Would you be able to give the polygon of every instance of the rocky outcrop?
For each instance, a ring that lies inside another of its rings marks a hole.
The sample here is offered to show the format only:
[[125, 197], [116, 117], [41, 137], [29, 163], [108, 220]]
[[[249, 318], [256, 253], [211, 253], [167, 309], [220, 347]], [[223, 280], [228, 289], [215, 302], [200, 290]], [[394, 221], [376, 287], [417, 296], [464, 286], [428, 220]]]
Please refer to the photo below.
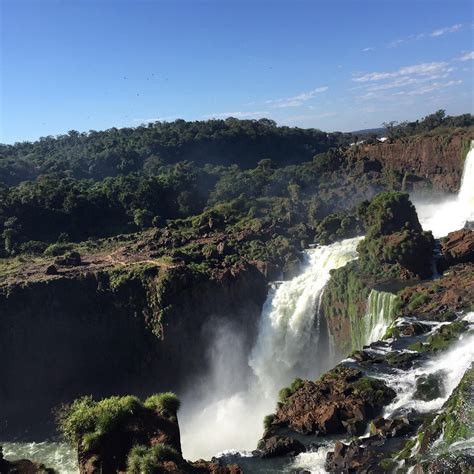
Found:
[[150, 396], [143, 402], [134, 396], [114, 397], [95, 401], [90, 397], [85, 397], [75, 400], [72, 404], [62, 407], [58, 414], [58, 426], [64, 437], [77, 449], [79, 470], [81, 474], [127, 472], [132, 474], [151, 473], [197, 473], [240, 474], [241, 470], [236, 466], [222, 466], [215, 462], [199, 461], [195, 463], [188, 463], [182, 456], [177, 413], [180, 403], [177, 397], [172, 393], [162, 393]]
[[419, 319], [452, 320], [456, 318], [456, 312], [469, 309], [474, 302], [474, 263], [468, 263], [466, 264], [459, 264], [452, 267], [443, 275], [443, 277], [433, 281], [428, 281], [412, 286], [408, 287], [399, 293], [398, 315], [403, 316], [409, 316], [415, 313]]
[[378, 195], [369, 202], [363, 204], [360, 209], [366, 228], [366, 235], [359, 245], [359, 268], [362, 273], [375, 275], [379, 278], [397, 278], [401, 279], [426, 278], [432, 275], [432, 267], [434, 240], [430, 232], [423, 232], [416, 211], [407, 194], [396, 192], [385, 192]]
[[367, 145], [363, 144], [348, 150], [348, 154], [357, 162], [362, 161], [380, 163], [386, 173], [393, 173], [399, 184], [403, 184], [405, 189], [415, 191], [426, 188], [431, 188], [437, 191], [454, 192], [459, 189], [463, 166], [463, 154], [466, 148], [465, 143], [471, 138], [464, 133], [433, 136], [419, 136], [403, 138], [382, 143]]
[[300, 433], [325, 435], [338, 433], [361, 434], [369, 421], [377, 415], [383, 407], [395, 397], [395, 392], [379, 380], [364, 376], [361, 371], [340, 365], [328, 372], [316, 382], [304, 381], [301, 387], [285, 401], [277, 411], [273, 422], [273, 426], [287, 426]]
[[360, 207], [359, 212], [365, 224], [366, 236], [358, 245], [359, 259], [331, 272], [331, 277], [322, 296], [321, 307], [338, 354], [344, 357], [353, 350], [362, 348], [356, 335], [361, 333], [366, 315], [368, 297], [372, 289], [386, 289], [391, 292], [404, 286], [410, 285], [422, 278], [431, 276], [434, 241], [430, 233], [423, 232], [414, 207], [405, 193], [387, 192], [376, 196], [372, 201], [363, 203]]
[[108, 271], [80, 273], [71, 278], [63, 275], [3, 287], [0, 291], [0, 358], [2, 362], [0, 392], [0, 438], [25, 437], [25, 426], [29, 429], [26, 437], [50, 436], [54, 431], [50, 410], [85, 393], [99, 397], [131, 392], [140, 395], [171, 389], [177, 391], [185, 380], [204, 373], [208, 367], [207, 351], [215, 329], [224, 326], [241, 336], [244, 346], [250, 350], [255, 336], [258, 318], [267, 292], [267, 284], [263, 275], [252, 265], [243, 265], [213, 278], [185, 267], [159, 268], [154, 264], [119, 265]]
[[263, 458], [267, 458], [285, 456], [295, 456], [306, 451], [305, 446], [299, 441], [289, 437], [275, 435], [271, 435], [260, 440], [257, 447], [259, 452], [257, 453]]
[[9, 461], [3, 458], [0, 450], [0, 473], [3, 474], [55, 474], [56, 471], [45, 466], [41, 464], [25, 459], [14, 461]]
[[442, 258], [439, 265], [441, 271], [443, 271], [451, 266], [462, 263], [474, 262], [474, 231], [470, 229], [463, 229], [449, 233], [448, 236], [441, 240], [441, 248]]

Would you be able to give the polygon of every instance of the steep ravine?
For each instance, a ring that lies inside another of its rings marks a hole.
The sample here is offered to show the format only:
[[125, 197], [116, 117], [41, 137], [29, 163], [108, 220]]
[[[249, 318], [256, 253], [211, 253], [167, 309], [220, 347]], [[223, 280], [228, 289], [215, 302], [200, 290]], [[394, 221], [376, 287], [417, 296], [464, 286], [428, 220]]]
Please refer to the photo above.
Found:
[[118, 277], [105, 272], [89, 273], [74, 279], [60, 277], [41, 282], [10, 287], [0, 295], [0, 358], [2, 362], [0, 377], [0, 439], [41, 439], [54, 433], [51, 409], [86, 393], [101, 396], [124, 393], [147, 394], [161, 390], [179, 390], [188, 376], [206, 372], [207, 364], [206, 354], [212, 343], [205, 324], [211, 320], [228, 320], [245, 336], [244, 343], [250, 349], [255, 337], [256, 325], [267, 290], [266, 280], [254, 266], [245, 266], [234, 272], [227, 272], [218, 279], [210, 279], [181, 267], [165, 271], [165, 275], [157, 276], [156, 270], [137, 278], [132, 272]]

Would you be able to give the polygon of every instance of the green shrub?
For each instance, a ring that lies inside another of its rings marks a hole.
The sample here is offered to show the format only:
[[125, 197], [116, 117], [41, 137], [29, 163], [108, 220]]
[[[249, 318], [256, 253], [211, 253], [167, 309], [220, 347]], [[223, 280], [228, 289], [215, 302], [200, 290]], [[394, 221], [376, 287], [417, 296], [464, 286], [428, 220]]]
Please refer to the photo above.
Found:
[[49, 245], [45, 243], [40, 241], [35, 241], [31, 240], [23, 243], [19, 245], [18, 250], [21, 253], [23, 253], [35, 255], [39, 255], [44, 253], [48, 246]]
[[417, 308], [425, 303], [430, 299], [428, 295], [424, 294], [418, 294], [411, 299], [409, 304], [408, 305], [408, 310], [411, 311], [415, 310]]
[[279, 391], [278, 396], [279, 401], [284, 404], [287, 400], [292, 394], [291, 389], [288, 387], [284, 387]]
[[275, 418], [275, 416], [274, 414], [270, 414], [265, 416], [263, 421], [264, 429], [267, 430], [269, 429]]
[[73, 244], [69, 243], [56, 243], [48, 246], [44, 251], [44, 255], [49, 256], [58, 256], [63, 255], [68, 251], [72, 250], [73, 248]]
[[97, 440], [102, 436], [110, 432], [141, 408], [142, 404], [138, 398], [133, 396], [127, 396], [121, 397], [115, 396], [95, 402], [90, 396], [86, 396], [74, 401], [71, 405], [62, 407], [57, 414], [58, 427], [60, 431], [70, 443], [75, 444], [81, 443], [85, 449], [90, 449]]
[[174, 393], [170, 392], [155, 394], [149, 397], [145, 400], [144, 405], [146, 408], [159, 410], [162, 415], [169, 417], [176, 416], [177, 412], [180, 407], [180, 401], [178, 397]]
[[127, 472], [132, 473], [151, 474], [160, 468], [160, 463], [164, 461], [171, 461], [178, 463], [183, 459], [175, 449], [168, 445], [160, 443], [151, 447], [141, 445], [137, 445], [132, 448], [127, 459]]

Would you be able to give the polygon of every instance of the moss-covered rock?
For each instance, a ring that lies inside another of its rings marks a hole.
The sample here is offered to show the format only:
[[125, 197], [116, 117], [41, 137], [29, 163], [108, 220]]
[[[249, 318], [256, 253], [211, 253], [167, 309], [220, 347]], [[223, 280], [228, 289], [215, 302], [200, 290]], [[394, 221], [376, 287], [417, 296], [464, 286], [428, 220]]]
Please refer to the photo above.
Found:
[[96, 467], [108, 472], [114, 472], [126, 469], [129, 455], [135, 445], [150, 447], [159, 444], [167, 445], [176, 452], [176, 457], [182, 461], [179, 430], [176, 419], [176, 411], [179, 406], [179, 402], [174, 394], [156, 394], [149, 398], [143, 403], [137, 397], [129, 396], [121, 397], [117, 396], [95, 401], [90, 397], [84, 397], [75, 401], [70, 405], [62, 407], [58, 413], [58, 426], [61, 432], [70, 443], [78, 449], [79, 464], [81, 472], [89, 472]]
[[275, 415], [272, 426], [286, 426], [303, 433], [315, 433], [321, 435], [341, 433], [361, 434], [369, 421], [379, 413], [383, 406], [391, 401], [395, 396], [395, 392], [380, 380], [365, 376], [360, 370], [354, 369], [340, 365], [325, 374], [316, 382], [304, 381], [298, 389], [286, 399], [284, 404], [280, 405]]
[[407, 194], [398, 192], [385, 192], [378, 195], [370, 201], [360, 206], [360, 213], [366, 226], [366, 237], [359, 245], [358, 250], [360, 255], [359, 264], [363, 272], [380, 276], [409, 278], [416, 276], [426, 278], [432, 274], [431, 263], [433, 252], [434, 241], [431, 233], [423, 232], [417, 216], [416, 211]]
[[458, 339], [460, 335], [469, 329], [469, 323], [463, 320], [459, 320], [448, 324], [443, 325], [433, 334], [429, 336], [425, 342], [419, 341], [409, 346], [409, 349], [419, 352], [435, 352], [444, 350], [450, 347], [453, 342]]

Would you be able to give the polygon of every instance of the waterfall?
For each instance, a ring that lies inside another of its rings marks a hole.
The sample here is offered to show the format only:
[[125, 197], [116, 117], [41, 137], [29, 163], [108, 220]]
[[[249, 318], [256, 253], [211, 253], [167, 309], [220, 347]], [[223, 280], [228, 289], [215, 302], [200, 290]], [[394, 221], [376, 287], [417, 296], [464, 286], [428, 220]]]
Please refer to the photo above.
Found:
[[[317, 354], [320, 325], [318, 308], [323, 289], [330, 278], [330, 271], [344, 265], [357, 257], [356, 247], [361, 238], [355, 238], [305, 251], [305, 265], [301, 274], [293, 279], [282, 283], [270, 292], [263, 308], [257, 340], [249, 360], [249, 364], [257, 378], [260, 385], [266, 394], [275, 395], [278, 390], [296, 377], [315, 377], [315, 372], [319, 371]], [[333, 361], [324, 360], [325, 365], [331, 366]], [[322, 359], [327, 359], [327, 347]]]
[[362, 319], [355, 320], [351, 320], [352, 349], [361, 349], [364, 345], [368, 345], [381, 339], [392, 321], [393, 305], [397, 295], [387, 292], [379, 291], [372, 289], [368, 298], [366, 313]]
[[474, 140], [471, 142], [470, 149], [465, 159], [461, 184], [459, 191], [457, 196], [448, 198], [440, 202], [418, 202], [414, 201], [423, 229], [432, 231], [435, 238], [439, 238], [444, 236], [453, 231], [463, 228], [467, 221], [474, 221]]
[[[273, 283], [261, 313], [257, 339], [243, 370], [234, 370], [232, 376], [239, 379], [242, 391], [230, 394], [225, 393], [225, 380], [215, 384], [212, 380], [221, 378], [212, 373], [204, 381], [209, 390], [200, 400], [195, 401], [196, 387], [191, 388], [189, 396], [184, 396], [180, 419], [183, 453], [188, 459], [209, 458], [220, 452], [237, 449], [253, 450], [262, 432], [264, 415], [274, 412], [278, 391], [297, 377], [314, 378], [338, 361], [330, 360], [327, 337], [319, 337], [326, 327], [320, 323], [318, 308], [323, 289], [330, 277], [330, 270], [341, 267], [357, 257], [356, 247], [361, 238], [354, 238], [305, 251], [302, 272], [290, 281]], [[239, 357], [231, 347], [218, 359], [222, 365], [222, 358], [229, 357], [233, 361]], [[216, 366], [215, 372], [220, 373]]]

